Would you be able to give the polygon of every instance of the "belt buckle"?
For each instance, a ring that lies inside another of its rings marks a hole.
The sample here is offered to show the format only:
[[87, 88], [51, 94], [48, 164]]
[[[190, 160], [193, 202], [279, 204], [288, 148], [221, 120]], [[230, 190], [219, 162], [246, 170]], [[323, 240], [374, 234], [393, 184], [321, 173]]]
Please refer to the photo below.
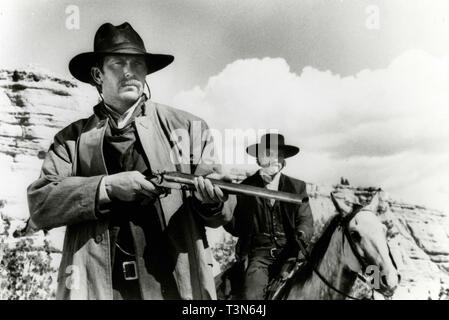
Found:
[[276, 248], [271, 248], [270, 251], [270, 255], [272, 258], [276, 258], [275, 253], [278, 249]]
[[125, 280], [134, 280], [138, 279], [136, 263], [135, 261], [127, 261], [122, 263], [123, 271]]

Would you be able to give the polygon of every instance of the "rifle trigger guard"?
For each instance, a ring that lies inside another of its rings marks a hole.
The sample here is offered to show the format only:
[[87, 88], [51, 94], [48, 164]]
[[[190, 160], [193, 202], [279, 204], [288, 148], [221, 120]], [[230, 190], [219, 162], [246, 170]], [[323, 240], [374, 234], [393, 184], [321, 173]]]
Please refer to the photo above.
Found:
[[165, 198], [166, 197], [170, 194], [171, 194], [171, 189], [166, 187], [160, 187], [163, 192], [161, 193], [159, 197], [161, 198]]

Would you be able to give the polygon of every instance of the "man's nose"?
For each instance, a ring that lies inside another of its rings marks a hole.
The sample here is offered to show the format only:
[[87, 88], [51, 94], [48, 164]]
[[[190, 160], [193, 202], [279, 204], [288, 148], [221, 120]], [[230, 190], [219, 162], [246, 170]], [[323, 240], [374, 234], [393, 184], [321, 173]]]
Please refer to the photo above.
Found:
[[123, 71], [124, 75], [126, 78], [130, 78], [131, 77], [133, 73], [132, 72], [132, 67], [130, 62], [129, 61], [125, 62], [125, 63], [123, 67]]
[[125, 78], [130, 78], [132, 75], [129, 65], [125, 65], [123, 69], [123, 71]]

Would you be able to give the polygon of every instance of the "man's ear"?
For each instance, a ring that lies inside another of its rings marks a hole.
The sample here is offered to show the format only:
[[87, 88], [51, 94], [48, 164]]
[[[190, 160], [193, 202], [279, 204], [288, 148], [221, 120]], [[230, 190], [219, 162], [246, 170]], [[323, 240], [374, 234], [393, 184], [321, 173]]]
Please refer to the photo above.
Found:
[[103, 81], [102, 79], [102, 75], [101, 70], [97, 67], [92, 67], [91, 70], [91, 75], [93, 80], [97, 85], [101, 85]]

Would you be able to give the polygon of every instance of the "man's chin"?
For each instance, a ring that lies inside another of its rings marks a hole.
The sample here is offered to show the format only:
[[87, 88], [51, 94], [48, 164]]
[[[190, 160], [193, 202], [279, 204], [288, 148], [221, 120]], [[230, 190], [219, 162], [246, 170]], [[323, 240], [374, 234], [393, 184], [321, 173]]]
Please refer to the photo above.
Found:
[[120, 99], [124, 102], [135, 102], [141, 95], [141, 93], [136, 90], [130, 90], [128, 91], [122, 92], [120, 95]]

